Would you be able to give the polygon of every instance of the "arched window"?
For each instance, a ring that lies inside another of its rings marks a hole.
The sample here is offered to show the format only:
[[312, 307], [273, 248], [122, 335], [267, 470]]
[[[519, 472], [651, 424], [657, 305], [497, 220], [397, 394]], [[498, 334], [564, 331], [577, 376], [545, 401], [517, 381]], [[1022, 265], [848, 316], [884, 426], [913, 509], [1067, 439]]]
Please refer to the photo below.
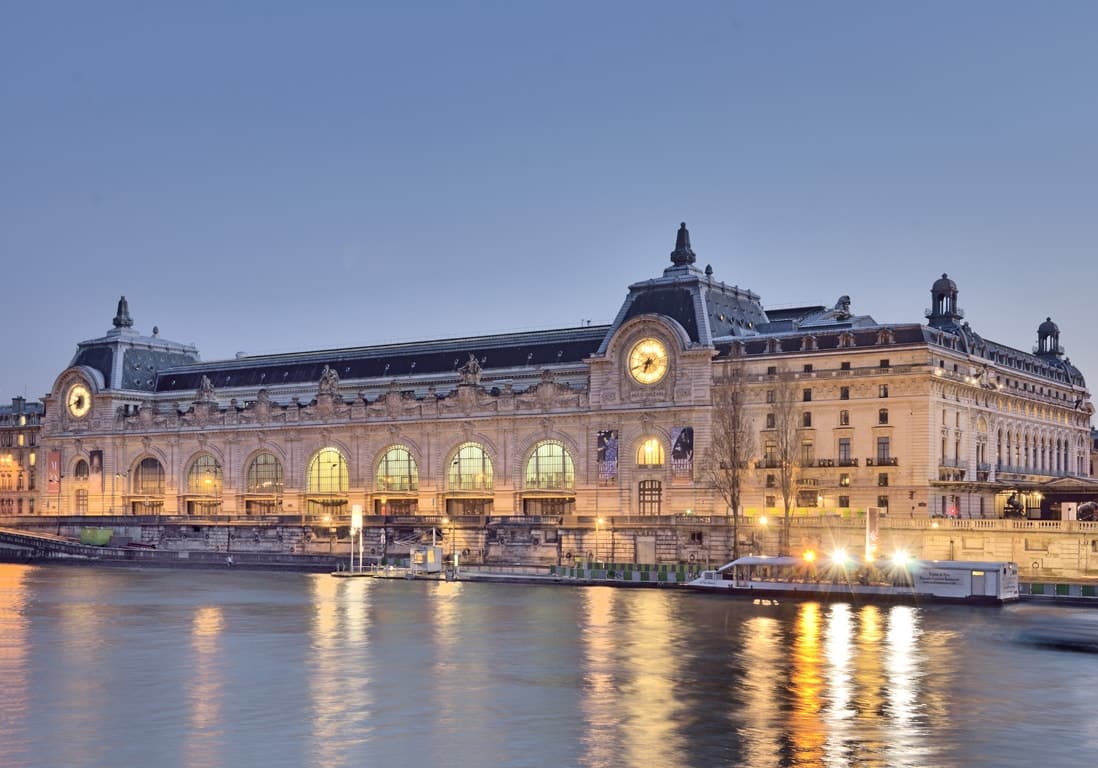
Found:
[[451, 461], [448, 476], [448, 483], [450, 490], [466, 491], [491, 490], [493, 485], [492, 463], [481, 445], [474, 443], [465, 443], [458, 448]]
[[637, 464], [640, 466], [662, 466], [664, 463], [664, 452], [662, 444], [658, 438], [647, 438], [640, 446], [637, 453]]
[[164, 491], [164, 469], [158, 460], [150, 457], [142, 460], [135, 470], [134, 475], [132, 489], [134, 493], [146, 495], [162, 495]]
[[532, 489], [552, 490], [573, 489], [575, 484], [573, 460], [562, 444], [556, 441], [543, 441], [536, 446], [527, 463], [525, 477], [525, 487]]
[[318, 451], [310, 461], [307, 474], [307, 493], [330, 494], [345, 493], [349, 485], [349, 474], [347, 462], [338, 449], [327, 447]]
[[392, 446], [383, 455], [377, 467], [376, 482], [378, 491], [406, 492], [418, 490], [418, 468], [414, 458], [405, 446]]
[[187, 489], [189, 493], [216, 496], [221, 494], [222, 486], [222, 470], [220, 465], [211, 454], [201, 454], [192, 464], [188, 472]]
[[271, 453], [266, 451], [256, 455], [248, 467], [246, 474], [247, 491], [251, 493], [282, 494], [284, 486], [283, 469], [279, 460]]
[[74, 477], [78, 480], [87, 480], [89, 476], [89, 464], [83, 459], [79, 459], [74, 468]]

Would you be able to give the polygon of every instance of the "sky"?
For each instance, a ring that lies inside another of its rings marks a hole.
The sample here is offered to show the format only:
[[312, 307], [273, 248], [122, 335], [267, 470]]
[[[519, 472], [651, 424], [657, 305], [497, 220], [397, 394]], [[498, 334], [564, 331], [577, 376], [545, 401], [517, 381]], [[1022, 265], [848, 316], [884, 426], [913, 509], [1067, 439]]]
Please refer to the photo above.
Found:
[[632, 283], [662, 274], [680, 221], [688, 222], [699, 268], [711, 264], [716, 278], [757, 292], [767, 307], [826, 304], [850, 294], [853, 310], [882, 322], [923, 322], [933, 280], [948, 271], [972, 328], [987, 339], [1029, 351], [1046, 316], [1057, 321], [1066, 353], [1092, 382], [1098, 381], [1094, 302], [1098, 262], [1098, 2], [678, 2], [363, 2], [0, 1], [0, 259], [7, 333], [0, 336], [0, 401], [46, 395], [83, 340], [104, 335], [124, 294], [137, 331], [195, 345], [205, 359], [609, 323]]

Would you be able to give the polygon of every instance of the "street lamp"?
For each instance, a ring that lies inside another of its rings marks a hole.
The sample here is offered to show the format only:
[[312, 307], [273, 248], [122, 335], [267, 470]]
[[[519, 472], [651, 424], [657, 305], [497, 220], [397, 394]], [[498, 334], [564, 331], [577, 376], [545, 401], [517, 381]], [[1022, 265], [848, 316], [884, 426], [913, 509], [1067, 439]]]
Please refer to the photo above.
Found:
[[601, 526], [604, 522], [603, 518], [600, 517], [596, 519], [595, 550], [595, 559], [596, 565], [599, 561], [599, 535]]

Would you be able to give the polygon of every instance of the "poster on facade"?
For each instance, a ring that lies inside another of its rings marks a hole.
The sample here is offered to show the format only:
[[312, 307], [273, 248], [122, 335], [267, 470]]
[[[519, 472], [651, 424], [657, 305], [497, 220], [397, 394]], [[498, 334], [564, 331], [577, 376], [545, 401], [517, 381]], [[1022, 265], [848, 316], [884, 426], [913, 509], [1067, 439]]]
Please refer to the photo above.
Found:
[[60, 494], [60, 476], [61, 454], [59, 450], [49, 450], [47, 458], [47, 492], [51, 494]]
[[693, 473], [694, 441], [693, 427], [677, 427], [672, 429], [672, 454], [671, 459], [672, 475], [678, 477], [691, 477]]
[[879, 539], [879, 523], [880, 509], [876, 507], [871, 507], [867, 508], [866, 521], [865, 552], [865, 561], [870, 562], [876, 559]]
[[599, 482], [606, 483], [616, 482], [618, 462], [618, 430], [602, 430], [597, 432], [597, 461]]
[[89, 453], [89, 488], [102, 494], [103, 488], [103, 450], [94, 450]]

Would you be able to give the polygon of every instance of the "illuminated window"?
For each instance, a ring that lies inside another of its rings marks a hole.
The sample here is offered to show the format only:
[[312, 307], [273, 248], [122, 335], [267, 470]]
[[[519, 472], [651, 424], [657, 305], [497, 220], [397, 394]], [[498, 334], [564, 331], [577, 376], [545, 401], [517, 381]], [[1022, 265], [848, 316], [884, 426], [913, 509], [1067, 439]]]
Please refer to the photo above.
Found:
[[379, 462], [376, 475], [377, 479], [377, 489], [381, 491], [413, 491], [418, 490], [418, 468], [414, 458], [408, 448], [401, 446], [393, 446], [387, 450]]
[[451, 460], [448, 476], [448, 482], [450, 490], [467, 491], [487, 491], [493, 488], [493, 472], [492, 463], [482, 446], [476, 443], [465, 443], [459, 447]]
[[662, 445], [658, 438], [649, 438], [642, 443], [637, 453], [637, 464], [640, 466], [662, 466], [664, 463], [664, 453]]
[[839, 477], [839, 485], [842, 487], [849, 487], [851, 482], [850, 475], [849, 473], [841, 473]]
[[572, 459], [562, 444], [555, 441], [546, 441], [538, 444], [527, 462], [525, 480], [526, 488], [552, 490], [574, 488], [574, 465]]
[[349, 471], [346, 461], [338, 449], [327, 447], [317, 452], [310, 461], [308, 466], [306, 482], [308, 493], [328, 494], [345, 493], [349, 485]]
[[263, 452], [256, 455], [248, 467], [246, 475], [247, 489], [249, 493], [282, 494], [284, 486], [283, 469], [279, 460], [271, 452]]
[[221, 466], [211, 454], [201, 454], [192, 464], [188, 473], [187, 490], [191, 493], [215, 496], [220, 495], [222, 488], [222, 473]]

